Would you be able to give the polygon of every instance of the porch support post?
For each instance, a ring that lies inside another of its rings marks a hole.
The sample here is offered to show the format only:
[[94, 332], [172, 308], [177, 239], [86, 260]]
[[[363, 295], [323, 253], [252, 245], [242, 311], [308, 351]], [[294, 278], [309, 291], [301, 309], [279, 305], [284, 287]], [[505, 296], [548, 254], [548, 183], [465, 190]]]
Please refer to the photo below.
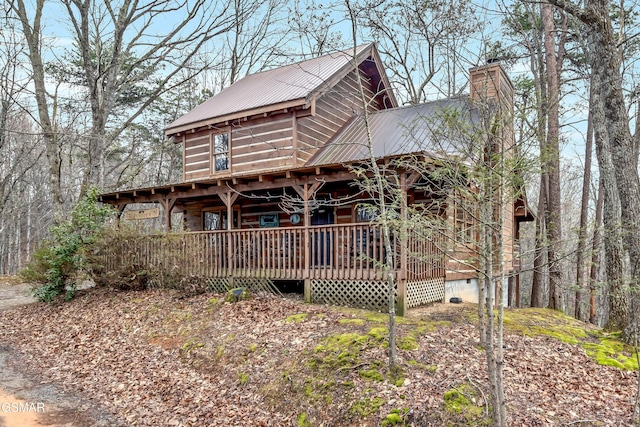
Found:
[[171, 218], [171, 212], [177, 200], [176, 198], [170, 198], [166, 197], [161, 200], [161, 205], [163, 206], [165, 218], [165, 231], [170, 232], [172, 227]]
[[513, 271], [511, 271], [509, 276], [507, 278], [507, 297], [506, 306], [509, 307], [513, 307], [514, 305], [514, 296], [515, 292], [514, 285]]
[[[227, 231], [231, 231], [233, 228], [233, 204], [236, 200], [239, 194], [229, 190], [225, 193], [220, 193], [219, 196], [227, 209]], [[231, 289], [235, 288], [234, 280], [235, 266], [232, 265], [233, 261], [233, 237], [231, 233], [227, 233], [227, 263], [229, 271], [228, 278], [228, 285]]]
[[128, 204], [121, 203], [123, 204], [117, 204], [116, 207], [117, 211], [116, 216], [116, 228], [120, 228], [121, 221], [123, 213], [127, 205]]
[[521, 292], [520, 283], [521, 269], [520, 267], [515, 275], [515, 307], [517, 308], [521, 308]]
[[397, 276], [397, 302], [396, 313], [401, 316], [406, 315], [407, 306], [406, 295], [407, 273], [408, 262], [407, 245], [408, 240], [407, 225], [407, 211], [406, 207], [407, 203], [407, 193], [408, 189], [406, 173], [404, 171], [400, 174], [401, 202], [400, 207], [401, 227], [400, 240], [398, 243], [400, 247], [400, 260], [399, 270]]
[[227, 191], [227, 193], [220, 193], [219, 196], [225, 205], [227, 209], [227, 230], [233, 230], [233, 205], [238, 198], [239, 194], [231, 191]]
[[310, 225], [309, 189], [309, 184], [305, 183], [303, 187], [304, 215], [304, 229], [305, 227], [304, 236], [304, 288], [304, 294], [305, 302], [311, 303], [311, 288], [310, 265], [311, 252]]
[[320, 187], [321, 183], [320, 182], [310, 185], [306, 182], [302, 186], [296, 185], [291, 186], [303, 200], [304, 204], [304, 270], [303, 274], [304, 282], [304, 294], [305, 302], [310, 303], [311, 301], [311, 275], [310, 262], [312, 254], [311, 248], [310, 229], [310, 213], [309, 200], [315, 192]]

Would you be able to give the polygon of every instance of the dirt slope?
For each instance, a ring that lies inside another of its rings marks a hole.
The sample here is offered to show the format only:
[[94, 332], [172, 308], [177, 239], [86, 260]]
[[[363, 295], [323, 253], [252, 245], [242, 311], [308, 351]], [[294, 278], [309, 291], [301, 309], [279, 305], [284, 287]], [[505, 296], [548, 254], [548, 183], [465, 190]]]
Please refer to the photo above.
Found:
[[[386, 366], [386, 321], [384, 316], [368, 312], [305, 304], [298, 299], [257, 297], [235, 303], [224, 302], [224, 296], [209, 294], [187, 298], [173, 291], [118, 292], [105, 289], [83, 290], [73, 302], [29, 305], [0, 311], [0, 344], [30, 376], [84, 398], [112, 414], [111, 425], [338, 426], [420, 425], [481, 425], [486, 422], [486, 397], [488, 389], [483, 350], [478, 346], [473, 307], [450, 306], [417, 311], [398, 323], [400, 372], [389, 372]], [[533, 325], [549, 319], [560, 323], [558, 316], [534, 311], [511, 320], [514, 332], [506, 336], [506, 391], [510, 424], [520, 426], [572, 425], [629, 426], [636, 385], [634, 372], [598, 365], [582, 346], [531, 333]], [[597, 342], [596, 331], [578, 332], [575, 323], [561, 330]]]

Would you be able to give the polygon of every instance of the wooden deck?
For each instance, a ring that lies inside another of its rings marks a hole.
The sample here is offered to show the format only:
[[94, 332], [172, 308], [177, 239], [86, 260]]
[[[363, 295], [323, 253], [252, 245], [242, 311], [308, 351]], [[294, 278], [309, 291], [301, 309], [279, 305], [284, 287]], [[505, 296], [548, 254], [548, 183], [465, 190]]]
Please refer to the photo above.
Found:
[[[164, 266], [181, 275], [199, 275], [210, 277], [268, 278], [278, 280], [332, 279], [337, 280], [383, 280], [385, 252], [380, 225], [368, 224], [345, 224], [316, 226], [249, 229], [138, 236], [114, 242], [118, 246], [113, 252], [117, 255], [107, 257], [104, 267], [114, 269], [123, 262], [140, 266]], [[414, 281], [445, 276], [443, 259], [434, 241], [422, 241], [410, 237], [404, 246], [394, 237], [393, 244], [394, 273], [397, 280]]]

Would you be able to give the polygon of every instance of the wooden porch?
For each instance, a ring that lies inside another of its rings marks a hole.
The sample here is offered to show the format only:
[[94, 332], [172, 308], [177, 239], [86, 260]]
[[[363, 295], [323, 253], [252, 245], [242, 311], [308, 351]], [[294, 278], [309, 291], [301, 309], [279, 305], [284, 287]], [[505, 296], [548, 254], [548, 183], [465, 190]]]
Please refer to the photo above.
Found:
[[[382, 237], [382, 226], [374, 224], [359, 223], [315, 226], [225, 230], [137, 236], [116, 241], [110, 251], [113, 255], [105, 257], [105, 267], [109, 270], [118, 270], [124, 263], [144, 269], [162, 266], [181, 276], [200, 276], [213, 279], [222, 278], [232, 285], [235, 279], [305, 280], [305, 295], [311, 303], [311, 286], [315, 283], [347, 284], [367, 288], [374, 284], [384, 284], [384, 261], [386, 254]], [[407, 286], [418, 283], [426, 283], [435, 279], [444, 286], [445, 273], [440, 241], [420, 239], [410, 235], [404, 245], [395, 236], [392, 241], [394, 266], [399, 312], [404, 312], [404, 308], [430, 302], [419, 296], [416, 301], [407, 301]], [[432, 301], [440, 292], [430, 292]]]

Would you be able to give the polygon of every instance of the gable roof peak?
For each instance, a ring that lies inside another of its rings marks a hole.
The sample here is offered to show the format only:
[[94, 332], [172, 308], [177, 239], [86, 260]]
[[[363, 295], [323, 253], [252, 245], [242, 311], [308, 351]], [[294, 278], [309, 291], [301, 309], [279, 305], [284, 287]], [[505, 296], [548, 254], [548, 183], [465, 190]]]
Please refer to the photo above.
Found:
[[[273, 111], [283, 108], [306, 106], [315, 94], [328, 89], [349, 72], [353, 65], [353, 56], [354, 48], [351, 48], [253, 74], [244, 77], [176, 120], [165, 129], [167, 136], [194, 129], [260, 113]], [[360, 64], [369, 57], [373, 57], [378, 64], [380, 74], [384, 75], [374, 42], [355, 47], [356, 61]], [[389, 85], [385, 84], [390, 96], [394, 99]]]

